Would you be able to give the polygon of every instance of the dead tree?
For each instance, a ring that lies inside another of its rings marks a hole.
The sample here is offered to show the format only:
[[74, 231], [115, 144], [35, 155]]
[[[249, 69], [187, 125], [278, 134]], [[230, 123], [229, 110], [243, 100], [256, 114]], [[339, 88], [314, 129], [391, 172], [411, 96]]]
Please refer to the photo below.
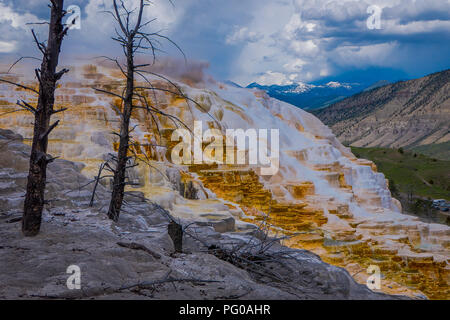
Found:
[[[108, 217], [114, 221], [118, 220], [123, 202], [126, 186], [133, 184], [127, 180], [127, 169], [135, 167], [137, 163], [129, 165], [129, 160], [134, 157], [130, 155], [130, 147], [133, 143], [130, 135], [134, 128], [130, 128], [130, 121], [134, 110], [139, 109], [144, 110], [149, 113], [158, 133], [160, 129], [155, 115], [166, 117], [170, 119], [176, 127], [180, 125], [193, 132], [182, 120], [175, 116], [164, 112], [155, 105], [151, 104], [142, 92], [146, 90], [154, 93], [158, 91], [176, 96], [185, 100], [188, 107], [190, 102], [203, 110], [220, 128], [220, 123], [201, 105], [194, 100], [186, 96], [178, 85], [166, 77], [148, 70], [156, 61], [156, 52], [160, 51], [160, 40], [164, 40], [175, 46], [186, 59], [183, 52], [179, 46], [169, 38], [157, 32], [145, 32], [146, 27], [155, 19], [144, 22], [142, 18], [145, 10], [152, 2], [140, 0], [138, 8], [128, 9], [124, 0], [120, 0], [118, 5], [117, 0], [113, 0], [113, 7], [111, 11], [104, 11], [112, 15], [118, 26], [115, 30], [116, 34], [112, 39], [121, 45], [125, 56], [125, 65], [121, 64], [118, 59], [114, 59], [110, 57], [103, 57], [116, 65], [126, 80], [125, 86], [121, 92], [113, 92], [97, 88], [93, 89], [99, 92], [110, 95], [120, 100], [121, 104], [120, 110], [115, 108], [120, 117], [119, 148], [116, 156], [112, 156], [113, 165], [104, 168], [114, 174], [112, 189], [112, 194], [108, 213]], [[145, 64], [135, 64], [136, 54], [149, 51], [152, 59], [151, 63]], [[160, 88], [153, 85], [147, 76], [152, 76], [168, 84], [169, 88]], [[136, 77], [145, 82], [145, 85], [136, 85]], [[143, 162], [149, 165], [148, 160]], [[134, 155], [135, 160], [140, 160]]]
[[168, 233], [173, 242], [175, 251], [177, 253], [181, 253], [183, 247], [182, 243], [183, 237], [183, 230], [182, 225], [179, 224], [173, 220], [169, 223], [168, 228]]
[[120, 31], [116, 30], [117, 37], [112, 38], [121, 44], [126, 58], [126, 71], [119, 65], [121, 70], [126, 78], [125, 94], [119, 96], [122, 101], [123, 108], [120, 112], [121, 117], [119, 139], [119, 146], [117, 156], [115, 159], [116, 165], [114, 170], [114, 174], [111, 200], [108, 212], [108, 217], [117, 222], [123, 201], [126, 182], [126, 174], [127, 164], [129, 159], [128, 154], [130, 138], [130, 121], [132, 112], [135, 87], [135, 72], [136, 68], [135, 61], [135, 52], [142, 47], [139, 33], [143, 25], [142, 20], [144, 9], [146, 5], [143, 0], [140, 0], [138, 16], [135, 26], [131, 29], [130, 24], [130, 20], [133, 10], [128, 10], [122, 0], [121, 3], [121, 9], [118, 8], [117, 1], [113, 0], [114, 11], [110, 12], [120, 27]]
[[[168, 38], [157, 33], [147, 33], [143, 29], [154, 20], [144, 22], [142, 18], [145, 9], [151, 2], [140, 0], [138, 9], [128, 9], [123, 0], [120, 0], [120, 7], [116, 0], [113, 0], [113, 7], [112, 11], [105, 11], [113, 16], [118, 26], [116, 30], [116, 35], [112, 39], [117, 42], [122, 46], [126, 62], [125, 67], [116, 59], [105, 57], [107, 59], [115, 63], [122, 73], [126, 80], [125, 88], [122, 93], [116, 93], [96, 88], [93, 88], [102, 93], [109, 94], [121, 100], [121, 110], [117, 110], [120, 116], [120, 120], [119, 145], [117, 155], [113, 157], [114, 164], [113, 175], [112, 194], [108, 213], [108, 217], [114, 221], [118, 220], [123, 202], [126, 184], [129, 184], [126, 176], [126, 172], [129, 167], [129, 161], [132, 157], [128, 156], [131, 143], [130, 134], [132, 130], [130, 127], [130, 121], [133, 110], [139, 108], [144, 109], [151, 113], [164, 114], [152, 106], [150, 106], [138, 92], [143, 87], [137, 87], [135, 83], [135, 77], [138, 76], [144, 77], [142, 68], [152, 65], [150, 64], [143, 64], [139, 65], [135, 64], [135, 57], [137, 53], [147, 50], [151, 52], [154, 64], [157, 49], [154, 43], [159, 41], [156, 38], [168, 40], [179, 49], [177, 45]], [[174, 121], [181, 121], [175, 117], [166, 114]], [[156, 90], [156, 88], [152, 87], [145, 89]], [[139, 100], [141, 105], [136, 105]], [[132, 23], [133, 17], [136, 22]], [[152, 115], [154, 121], [156, 121]]]
[[59, 120], [50, 125], [51, 115], [66, 110], [62, 108], [58, 110], [54, 109], [56, 83], [69, 70], [63, 69], [60, 71], [56, 71], [58, 64], [61, 45], [69, 27], [64, 25], [62, 21], [67, 11], [63, 10], [64, 0], [50, 0], [51, 17], [50, 18], [48, 33], [48, 41], [45, 43], [39, 41], [33, 29], [32, 34], [37, 47], [43, 55], [40, 68], [34, 70], [39, 83], [39, 91], [23, 85], [9, 81], [0, 79], [0, 81], [11, 84], [32, 92], [38, 95], [38, 102], [36, 107], [22, 100], [17, 102], [20, 107], [34, 114], [34, 122], [33, 139], [31, 151], [29, 172], [24, 206], [24, 210], [22, 222], [22, 231], [25, 236], [34, 236], [38, 234], [40, 229], [42, 212], [45, 202], [44, 195], [46, 183], [46, 175], [47, 165], [55, 159], [47, 156], [48, 137], [58, 124]]

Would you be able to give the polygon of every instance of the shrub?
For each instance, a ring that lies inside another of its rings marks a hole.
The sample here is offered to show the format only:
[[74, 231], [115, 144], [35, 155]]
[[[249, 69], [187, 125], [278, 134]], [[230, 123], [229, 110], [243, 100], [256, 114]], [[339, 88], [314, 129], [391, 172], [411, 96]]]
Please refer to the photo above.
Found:
[[393, 179], [389, 179], [389, 189], [392, 195], [394, 195], [394, 196], [398, 194], [398, 189]]

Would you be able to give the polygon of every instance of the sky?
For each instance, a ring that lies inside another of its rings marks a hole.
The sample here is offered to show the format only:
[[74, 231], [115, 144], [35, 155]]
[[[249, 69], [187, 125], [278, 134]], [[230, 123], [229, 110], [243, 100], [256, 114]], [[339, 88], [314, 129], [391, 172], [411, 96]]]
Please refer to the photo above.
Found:
[[[419, 77], [450, 67], [450, 0], [171, 0], [153, 0], [146, 12], [145, 19], [157, 19], [148, 26], [148, 31], [158, 31], [174, 40], [183, 50], [189, 61], [202, 62], [202, 66], [209, 66], [206, 72], [219, 80], [230, 80], [243, 85], [255, 82], [266, 85], [284, 85], [302, 82], [318, 82], [322, 80], [339, 79], [349, 81], [366, 77], [388, 81]], [[113, 57], [120, 57], [121, 49], [109, 38], [113, 35], [114, 25], [113, 17], [103, 12], [111, 6], [112, 0], [65, 0], [65, 6], [78, 5], [81, 9], [81, 29], [72, 29], [64, 40], [61, 61], [107, 54]], [[0, 63], [12, 62], [20, 56], [40, 56], [32, 41], [30, 29], [34, 28], [43, 40], [46, 35], [45, 25], [30, 25], [26, 23], [42, 21], [49, 18], [48, 0], [0, 0]], [[168, 56], [182, 58], [175, 48], [166, 42], [160, 55], [161, 59]], [[131, 8], [137, 4], [138, 0], [124, 0]]]

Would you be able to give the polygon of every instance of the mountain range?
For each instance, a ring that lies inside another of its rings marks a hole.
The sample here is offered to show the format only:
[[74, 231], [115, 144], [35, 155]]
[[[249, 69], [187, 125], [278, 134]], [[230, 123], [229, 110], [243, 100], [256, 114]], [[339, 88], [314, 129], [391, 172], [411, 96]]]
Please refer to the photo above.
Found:
[[[308, 83], [301, 82], [284, 85], [271, 84], [267, 85], [254, 82], [248, 85], [247, 88], [255, 88], [266, 91], [269, 96], [291, 104], [306, 110], [313, 110], [326, 107], [343, 99], [361, 92], [370, 90], [402, 80], [410, 79], [411, 75], [397, 69], [387, 68], [368, 68], [363, 70], [356, 70], [330, 76]], [[230, 81], [225, 82], [230, 85], [240, 87], [238, 84]]]
[[266, 91], [268, 95], [279, 100], [286, 102], [306, 110], [316, 109], [318, 108], [325, 107], [333, 103], [360, 92], [368, 86], [358, 83], [345, 83], [334, 81], [330, 81], [326, 83], [317, 85], [300, 82], [289, 85], [261, 85], [254, 82], [247, 86], [247, 88], [255, 88]]
[[[360, 83], [354, 82], [352, 83], [336, 81], [330, 81], [317, 84], [300, 82], [287, 85], [261, 85], [255, 82], [248, 85], [247, 88], [255, 88], [265, 91], [269, 96], [288, 103], [306, 110], [313, 110], [323, 108], [355, 94], [389, 84], [390, 82], [386, 80], [380, 80], [373, 83]], [[228, 80], [227, 84], [237, 86], [238, 85]]]
[[367, 90], [333, 104], [326, 108], [311, 111], [327, 125], [331, 127], [335, 135], [345, 144], [358, 147], [385, 147], [396, 148], [403, 147], [411, 149], [416, 149], [430, 155], [447, 159], [450, 154], [450, 68], [418, 79], [398, 82]]

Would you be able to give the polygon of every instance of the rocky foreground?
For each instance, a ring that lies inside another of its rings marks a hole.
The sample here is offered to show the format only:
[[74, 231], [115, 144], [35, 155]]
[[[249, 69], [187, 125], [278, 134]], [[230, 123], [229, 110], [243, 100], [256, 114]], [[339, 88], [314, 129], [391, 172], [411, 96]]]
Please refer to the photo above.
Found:
[[[105, 206], [108, 202], [108, 192], [102, 185], [98, 185], [97, 196], [94, 207], [88, 207], [93, 184], [83, 187], [91, 181], [80, 173], [84, 165], [64, 160], [57, 160], [49, 166], [47, 193], [46, 197], [50, 202], [44, 213], [41, 233], [35, 238], [23, 238], [20, 229], [20, 219], [27, 174], [29, 146], [23, 144], [22, 137], [8, 130], [0, 130], [0, 299], [162, 299], [385, 299], [400, 298], [370, 291], [366, 286], [356, 283], [346, 270], [325, 263], [316, 255], [304, 250], [290, 249], [273, 242], [265, 254], [276, 254], [282, 252], [286, 259], [262, 262], [260, 273], [224, 261], [212, 248], [230, 250], [239, 246], [249, 252], [265, 243], [259, 232], [216, 232], [219, 228], [203, 223], [186, 220], [179, 220], [183, 225], [188, 227], [184, 237], [183, 253], [174, 253], [173, 243], [167, 233], [169, 218], [166, 211], [156, 204], [148, 203], [136, 193], [128, 194], [125, 208], [117, 224], [107, 219]], [[78, 265], [81, 270], [81, 290], [69, 290], [66, 285], [69, 275], [65, 272], [70, 265]], [[276, 280], [273, 275], [265, 275], [263, 271], [276, 268]]]

